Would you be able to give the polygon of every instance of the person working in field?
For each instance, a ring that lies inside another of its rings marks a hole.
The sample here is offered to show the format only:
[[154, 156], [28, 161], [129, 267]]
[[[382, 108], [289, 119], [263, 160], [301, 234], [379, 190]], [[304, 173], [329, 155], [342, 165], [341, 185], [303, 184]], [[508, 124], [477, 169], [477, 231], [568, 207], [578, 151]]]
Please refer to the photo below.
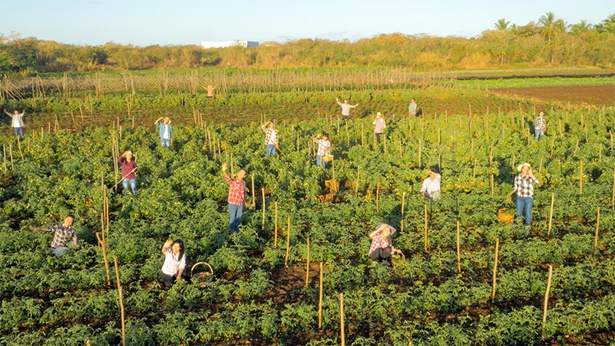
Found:
[[118, 159], [118, 163], [120, 163], [122, 170], [122, 182], [124, 190], [125, 191], [129, 189], [132, 191], [132, 195], [136, 198], [137, 194], [136, 172], [137, 168], [136, 160], [131, 151], [125, 151]]
[[386, 127], [386, 123], [382, 115], [379, 111], [376, 116], [376, 118], [373, 123], [374, 127], [374, 131], [377, 143], [380, 143], [381, 139], [381, 135], [383, 134], [384, 130]]
[[409, 116], [418, 116], [417, 113], [417, 106], [416, 102], [414, 98], [413, 97], [410, 101], [408, 108], [408, 112]]
[[162, 147], [169, 149], [172, 142], [172, 131], [171, 120], [167, 117], [161, 117], [155, 121], [155, 125], [156, 125], [159, 131], [160, 140]]
[[441, 177], [438, 167], [432, 166], [427, 172], [429, 175], [423, 182], [422, 186], [420, 190], [421, 196], [428, 197], [432, 202], [439, 201], [441, 194], [441, 187], [440, 189], [441, 181]]
[[58, 257], [64, 254], [69, 251], [68, 244], [72, 239], [74, 247], [77, 248], [78, 246], [78, 242], [76, 232], [74, 226], [73, 228], [74, 216], [72, 215], [67, 215], [62, 224], [55, 225], [47, 227], [35, 227], [31, 226], [28, 228], [32, 231], [39, 231], [54, 232], [54, 237], [52, 242], [50, 248], [56, 257]]
[[351, 105], [349, 104], [347, 99], [342, 103], [340, 102], [338, 98], [336, 98], [336, 100], [337, 104], [341, 106], [342, 110], [342, 116], [343, 120], [348, 120], [350, 116], [350, 109], [358, 106], [358, 103], [354, 105]]
[[239, 232], [239, 227], [241, 220], [242, 213], [245, 202], [245, 196], [246, 184], [244, 180], [248, 173], [244, 169], [240, 169], [236, 178], [232, 178], [227, 172], [227, 164], [226, 162], [222, 164], [222, 170], [226, 180], [229, 184], [228, 202], [230, 218], [229, 221], [229, 227], [231, 232]]
[[186, 265], [183, 240], [178, 239], [174, 241], [168, 240], [162, 245], [162, 252], [165, 256], [165, 260], [161, 272], [161, 280], [167, 289], [172, 286], [175, 282], [180, 280]]
[[316, 165], [321, 167], [326, 168], [326, 164], [323, 158], [330, 153], [331, 148], [331, 144], [328, 139], [328, 133], [322, 133], [324, 134], [314, 137], [313, 141], [318, 144], [317, 154], [316, 161]]
[[540, 111], [537, 118], [535, 119], [534, 124], [534, 129], [535, 139], [538, 140], [542, 139], [545, 133], [546, 129], [546, 121], [544, 117], [544, 112]]
[[384, 223], [377, 226], [375, 230], [369, 234], [371, 240], [371, 244], [368, 255], [373, 261], [374, 265], [379, 262], [385, 265], [389, 266], [390, 264], [389, 260], [392, 254], [397, 253], [402, 254], [400, 250], [394, 248], [391, 239], [391, 235], [396, 232], [396, 229], [389, 225]]
[[532, 212], [534, 189], [534, 185], [538, 185], [539, 181], [533, 176], [532, 169], [529, 163], [524, 163], [518, 166], [518, 170], [520, 173], [514, 178], [514, 189], [507, 195], [507, 202], [512, 203], [512, 194], [516, 192], [516, 218], [519, 219], [524, 213], [525, 219], [525, 229], [529, 231], [532, 219]]
[[202, 86], [207, 92], [207, 97], [209, 98], [213, 98], [214, 96], [214, 90], [217, 88], [214, 86], [210, 85], [206, 86], [208, 87]]
[[261, 126], [261, 128], [266, 134], [265, 140], [266, 148], [266, 156], [269, 157], [274, 156], [278, 147], [278, 132], [275, 128], [275, 125], [273, 121], [269, 121]]
[[11, 114], [4, 109], [4, 113], [11, 117], [12, 119], [11, 123], [14, 130], [15, 136], [19, 136], [24, 139], [24, 126], [23, 117], [25, 114], [25, 110], [22, 110], [22, 113], [19, 113], [18, 110], [14, 110], [14, 114]]

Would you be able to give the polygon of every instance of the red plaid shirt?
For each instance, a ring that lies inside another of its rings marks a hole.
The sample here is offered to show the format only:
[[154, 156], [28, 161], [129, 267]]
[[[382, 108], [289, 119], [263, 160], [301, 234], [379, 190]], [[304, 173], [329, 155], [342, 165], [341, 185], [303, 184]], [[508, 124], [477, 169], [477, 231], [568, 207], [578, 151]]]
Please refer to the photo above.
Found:
[[225, 178], [229, 184], [228, 203], [242, 206], [244, 204], [245, 196], [245, 192], [246, 186], [245, 181], [241, 181], [237, 179], [232, 178], [229, 176], [225, 176]]

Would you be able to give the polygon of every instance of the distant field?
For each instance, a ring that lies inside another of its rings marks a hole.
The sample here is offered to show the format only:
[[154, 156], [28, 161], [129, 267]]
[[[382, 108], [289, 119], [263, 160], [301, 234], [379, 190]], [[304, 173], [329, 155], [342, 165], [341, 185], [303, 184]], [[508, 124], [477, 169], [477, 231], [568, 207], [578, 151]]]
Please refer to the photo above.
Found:
[[600, 107], [604, 106], [611, 107], [615, 105], [615, 85], [587, 85], [585, 86], [555, 86], [533, 87], [516, 87], [492, 89], [492, 93], [499, 95], [513, 95], [519, 98], [535, 100], [546, 102], [554, 101], [572, 105], [584, 103], [588, 105], [592, 105]]

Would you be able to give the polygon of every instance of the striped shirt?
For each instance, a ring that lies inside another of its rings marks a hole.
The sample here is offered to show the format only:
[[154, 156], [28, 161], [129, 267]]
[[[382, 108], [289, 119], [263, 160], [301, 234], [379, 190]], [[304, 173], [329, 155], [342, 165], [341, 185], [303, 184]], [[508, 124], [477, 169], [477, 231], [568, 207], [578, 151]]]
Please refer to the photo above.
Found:
[[161, 271], [167, 275], [173, 276], [177, 274], [180, 269], [184, 269], [186, 265], [185, 254], [182, 256], [181, 261], [178, 257], [179, 253], [177, 255], [173, 254], [171, 246], [165, 249], [165, 260]]
[[66, 246], [68, 242], [77, 237], [75, 229], [73, 226], [66, 228], [62, 224], [54, 225], [47, 228], [49, 232], [54, 231], [54, 238], [51, 244], [51, 248], [55, 248], [63, 246]]
[[314, 139], [314, 142], [318, 144], [317, 156], [324, 156], [328, 154], [330, 150], [331, 144], [328, 140], [320, 139]]
[[545, 129], [546, 127], [546, 121], [544, 117], [537, 117], [534, 122], [534, 127], [536, 128]]
[[277, 130], [269, 128], [264, 128], [263, 131], [264, 131], [266, 135], [265, 140], [265, 144], [267, 145], [272, 144], [276, 144], [277, 142]]
[[[369, 251], [368, 255], [369, 255], [374, 251], [379, 248], [389, 248], [390, 246], [392, 253], [394, 249], [394, 248], [391, 241], [391, 235], [395, 233], [396, 229], [389, 225], [386, 225], [390, 228], [390, 233], [389, 237], [385, 238], [383, 237], [381, 232], [377, 232], [372, 239], [372, 242]], [[377, 230], [379, 228], [383, 225], [381, 224], [376, 227]]]
[[535, 178], [530, 177], [529, 175], [524, 177], [519, 173], [514, 180], [514, 191], [512, 191], [517, 193], [517, 197], [528, 197], [533, 198], [534, 192], [534, 184], [539, 184], [539, 181]]
[[246, 186], [245, 181], [240, 180], [232, 178], [229, 176], [225, 176], [225, 178], [229, 184], [228, 203], [243, 206], [245, 199], [245, 192]]

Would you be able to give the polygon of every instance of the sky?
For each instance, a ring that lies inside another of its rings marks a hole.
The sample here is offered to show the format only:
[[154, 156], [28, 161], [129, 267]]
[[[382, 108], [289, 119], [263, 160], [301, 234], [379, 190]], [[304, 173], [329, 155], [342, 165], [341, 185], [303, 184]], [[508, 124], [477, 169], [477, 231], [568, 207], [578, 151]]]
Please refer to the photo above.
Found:
[[274, 41], [282, 43], [302, 39], [348, 40], [352, 41], [384, 34], [401, 33], [407, 35], [415, 35], [476, 37], [486, 30], [494, 29], [495, 23], [502, 17], [511, 24], [525, 25], [532, 21], [536, 22], [548, 12], [553, 12], [557, 19], [562, 19], [569, 24], [577, 24], [581, 19], [596, 25], [615, 12], [615, 0], [522, 0], [508, 1], [486, 0], [320, 0], [297, 1], [293, 0], [30, 0], [0, 0], [0, 35], [6, 37], [14, 34], [67, 44], [96, 46], [111, 42], [124, 45], [131, 44], [137, 46], [199, 44], [203, 41]]

